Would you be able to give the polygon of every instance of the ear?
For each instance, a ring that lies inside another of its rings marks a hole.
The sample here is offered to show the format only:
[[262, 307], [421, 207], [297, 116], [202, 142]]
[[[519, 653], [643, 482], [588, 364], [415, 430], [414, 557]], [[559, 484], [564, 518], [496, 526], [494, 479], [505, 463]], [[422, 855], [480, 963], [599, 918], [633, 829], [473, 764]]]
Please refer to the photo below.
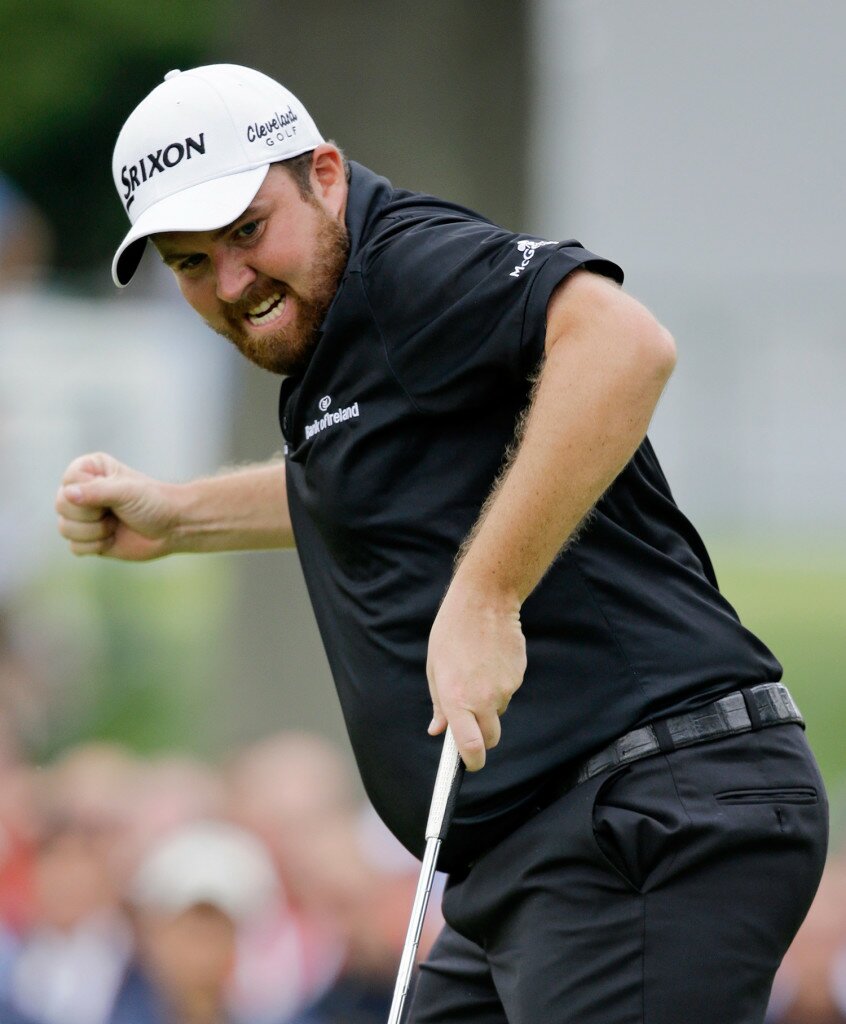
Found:
[[312, 188], [317, 197], [330, 213], [338, 219], [342, 219], [346, 203], [348, 188], [343, 158], [339, 149], [330, 143], [323, 143], [313, 150], [311, 174]]

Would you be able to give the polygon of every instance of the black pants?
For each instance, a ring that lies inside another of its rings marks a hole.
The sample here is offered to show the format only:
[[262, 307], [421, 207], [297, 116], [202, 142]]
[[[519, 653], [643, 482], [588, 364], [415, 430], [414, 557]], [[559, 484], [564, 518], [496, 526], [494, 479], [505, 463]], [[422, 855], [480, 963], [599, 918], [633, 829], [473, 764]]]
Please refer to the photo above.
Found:
[[822, 873], [827, 845], [827, 802], [821, 778], [800, 726], [785, 724], [657, 755], [593, 778], [566, 793], [487, 853], [462, 880], [448, 883], [443, 906], [446, 925], [420, 975], [409, 1020], [419, 1024], [761, 1024], [775, 971], [808, 909]]

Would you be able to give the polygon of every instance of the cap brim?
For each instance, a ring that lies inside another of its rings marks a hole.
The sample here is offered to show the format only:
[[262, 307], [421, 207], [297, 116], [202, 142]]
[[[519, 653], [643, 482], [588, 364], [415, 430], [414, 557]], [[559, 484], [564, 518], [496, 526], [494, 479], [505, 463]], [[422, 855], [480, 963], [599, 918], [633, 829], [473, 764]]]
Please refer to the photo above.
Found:
[[112, 277], [117, 287], [126, 287], [138, 268], [148, 237], [157, 233], [175, 231], [208, 231], [222, 227], [239, 217], [249, 205], [263, 183], [270, 165], [265, 164], [258, 167], [221, 177], [195, 185], [167, 197], [152, 205], [139, 216], [115, 253], [112, 265]]

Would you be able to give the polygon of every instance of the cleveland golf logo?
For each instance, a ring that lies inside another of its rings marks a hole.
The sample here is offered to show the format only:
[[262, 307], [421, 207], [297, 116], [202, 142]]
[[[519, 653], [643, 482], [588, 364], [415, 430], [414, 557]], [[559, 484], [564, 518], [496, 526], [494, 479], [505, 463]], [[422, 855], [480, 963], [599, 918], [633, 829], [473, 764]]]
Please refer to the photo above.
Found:
[[124, 187], [123, 199], [127, 212], [135, 198], [134, 192], [156, 173], [161, 173], [180, 164], [184, 160], [190, 160], [194, 154], [204, 155], [206, 151], [205, 140], [205, 133], [200, 133], [198, 138], [187, 137], [182, 141], [174, 141], [142, 157], [132, 165], [124, 166], [121, 171], [121, 181]]
[[263, 121], [250, 124], [246, 130], [247, 141], [251, 143], [264, 139], [266, 145], [271, 146], [294, 137], [297, 131], [298, 114], [289, 106], [285, 112], [275, 111], [273, 116]]
[[523, 261], [515, 267], [509, 276], [516, 278], [520, 276], [527, 267], [539, 248], [559, 244], [554, 241], [542, 241], [523, 239], [516, 243], [519, 252], [523, 254]]

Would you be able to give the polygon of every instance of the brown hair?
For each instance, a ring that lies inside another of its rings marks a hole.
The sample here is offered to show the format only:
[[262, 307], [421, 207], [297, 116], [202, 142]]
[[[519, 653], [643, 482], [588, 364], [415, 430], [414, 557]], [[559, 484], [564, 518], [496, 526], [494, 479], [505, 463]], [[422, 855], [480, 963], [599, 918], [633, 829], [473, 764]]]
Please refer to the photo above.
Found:
[[[295, 157], [279, 162], [280, 166], [284, 167], [292, 177], [302, 198], [307, 199], [313, 195], [310, 178], [313, 154], [313, 149]], [[340, 149], [347, 181], [350, 179], [350, 169], [347, 159]]]

